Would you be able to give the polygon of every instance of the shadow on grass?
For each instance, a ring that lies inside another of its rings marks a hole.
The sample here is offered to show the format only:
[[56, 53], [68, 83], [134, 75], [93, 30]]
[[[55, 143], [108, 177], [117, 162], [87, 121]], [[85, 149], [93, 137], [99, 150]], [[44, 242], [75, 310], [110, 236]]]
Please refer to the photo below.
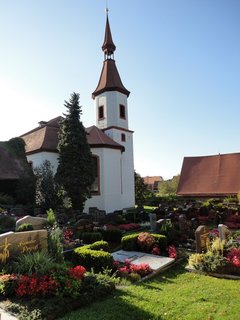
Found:
[[[139, 306], [133, 303], [133, 300], [139, 300], [136, 295], [132, 292], [126, 291], [124, 289], [118, 288], [114, 294], [101, 301], [98, 301], [88, 306], [72, 312], [68, 314], [61, 318], [58, 318], [58, 320], [88, 320], [92, 319], [103, 320], [140, 320], [162, 320], [162, 316], [155, 316], [143, 309]], [[145, 299], [143, 298], [141, 302]], [[148, 302], [146, 301], [144, 304]]]

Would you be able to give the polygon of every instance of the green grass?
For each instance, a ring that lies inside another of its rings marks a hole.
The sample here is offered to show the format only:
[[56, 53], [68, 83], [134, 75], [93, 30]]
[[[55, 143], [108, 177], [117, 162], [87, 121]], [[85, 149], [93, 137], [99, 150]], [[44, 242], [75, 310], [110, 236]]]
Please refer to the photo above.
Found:
[[220, 320], [224, 319], [235, 320], [240, 320], [240, 306], [239, 302], [240, 294], [240, 284], [238, 280], [229, 280], [221, 279], [185, 272], [184, 265], [180, 265], [159, 275], [151, 280], [134, 285], [118, 288], [115, 294], [102, 301], [94, 303], [87, 307], [80, 309], [65, 316], [60, 320], [87, 320], [91, 319], [106, 320], [124, 320], [128, 319], [141, 320], [170, 320]]

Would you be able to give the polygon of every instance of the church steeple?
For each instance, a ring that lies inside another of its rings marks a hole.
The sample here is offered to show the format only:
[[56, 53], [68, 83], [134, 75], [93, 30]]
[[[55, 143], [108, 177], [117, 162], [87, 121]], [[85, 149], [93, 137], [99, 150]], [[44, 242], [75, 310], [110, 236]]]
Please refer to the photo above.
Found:
[[108, 14], [108, 9], [106, 10], [107, 14], [106, 24], [105, 31], [105, 35], [104, 42], [102, 46], [102, 50], [103, 50], [105, 55], [105, 59], [110, 59], [116, 49], [116, 47], [112, 39], [111, 31], [109, 23]]
[[124, 94], [128, 97], [130, 93], [123, 85], [119, 74], [117, 69], [113, 55], [116, 48], [115, 44], [113, 43], [110, 26], [108, 16], [108, 9], [107, 11], [105, 33], [104, 42], [102, 46], [102, 49], [104, 53], [105, 57], [101, 74], [97, 87], [92, 94], [93, 99], [100, 94], [107, 91], [115, 91], [120, 92]]

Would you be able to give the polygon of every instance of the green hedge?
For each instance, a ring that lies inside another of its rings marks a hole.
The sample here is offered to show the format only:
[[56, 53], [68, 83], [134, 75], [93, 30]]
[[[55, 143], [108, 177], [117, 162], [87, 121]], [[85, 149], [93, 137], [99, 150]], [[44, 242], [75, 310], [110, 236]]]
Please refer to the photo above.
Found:
[[134, 233], [136, 234], [133, 234], [122, 237], [121, 241], [122, 249], [128, 251], [138, 251], [137, 239], [139, 234], [139, 233]]
[[112, 269], [114, 260], [110, 253], [108, 252], [109, 248], [108, 243], [104, 241], [99, 241], [92, 244], [77, 248], [74, 250], [72, 260], [73, 258], [73, 263], [77, 265], [79, 264], [83, 266], [88, 270], [89, 270], [93, 269], [95, 273], [96, 272], [101, 272], [102, 270], [107, 268]]
[[121, 243], [121, 241], [123, 233], [121, 230], [117, 229], [114, 229], [110, 230], [102, 230], [103, 240], [109, 242], [117, 243]]
[[79, 239], [81, 239], [84, 244], [91, 244], [97, 241], [101, 241], [103, 238], [102, 234], [99, 232], [82, 232], [80, 233], [79, 234]]
[[[123, 250], [130, 251], [139, 251], [138, 242], [137, 244], [137, 239], [140, 233], [136, 233], [122, 237], [121, 243], [122, 247]], [[155, 239], [157, 245], [159, 246], [160, 250], [165, 250], [167, 246], [167, 237], [164, 235], [156, 234], [152, 234], [151, 232], [151, 234]]]

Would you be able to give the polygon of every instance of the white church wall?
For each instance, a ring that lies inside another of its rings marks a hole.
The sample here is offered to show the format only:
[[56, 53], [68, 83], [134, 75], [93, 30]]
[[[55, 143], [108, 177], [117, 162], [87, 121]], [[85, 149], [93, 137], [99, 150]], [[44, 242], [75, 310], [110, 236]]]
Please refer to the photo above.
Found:
[[[104, 119], [98, 120], [97, 122], [97, 126], [101, 129], [107, 128], [108, 127], [115, 126], [128, 129], [128, 110], [127, 99], [126, 95], [123, 94], [119, 92], [113, 91], [108, 91], [101, 94], [97, 97], [96, 98], [96, 106], [97, 106], [96, 110], [97, 114], [96, 115], [96, 119], [98, 119], [98, 107], [103, 105], [104, 109]], [[125, 107], [125, 111], [126, 119], [124, 119], [120, 118], [119, 113], [119, 105], [124, 105]], [[110, 106], [118, 106], [114, 108]]]
[[122, 204], [122, 195], [121, 164], [121, 152], [120, 150], [104, 148], [95, 149], [92, 149], [92, 153], [99, 156], [100, 160], [100, 195], [94, 195], [86, 201], [84, 211], [88, 212], [89, 207], [97, 207], [101, 210], [105, 210], [107, 214], [116, 210], [120, 210], [124, 207]]
[[55, 175], [57, 169], [58, 163], [58, 153], [48, 152], [43, 152], [45, 151], [37, 153], [28, 155], [27, 154], [27, 158], [28, 162], [32, 162], [33, 168], [40, 167], [38, 166], [42, 165], [43, 161], [47, 160], [51, 163], [53, 167], [52, 170]]

